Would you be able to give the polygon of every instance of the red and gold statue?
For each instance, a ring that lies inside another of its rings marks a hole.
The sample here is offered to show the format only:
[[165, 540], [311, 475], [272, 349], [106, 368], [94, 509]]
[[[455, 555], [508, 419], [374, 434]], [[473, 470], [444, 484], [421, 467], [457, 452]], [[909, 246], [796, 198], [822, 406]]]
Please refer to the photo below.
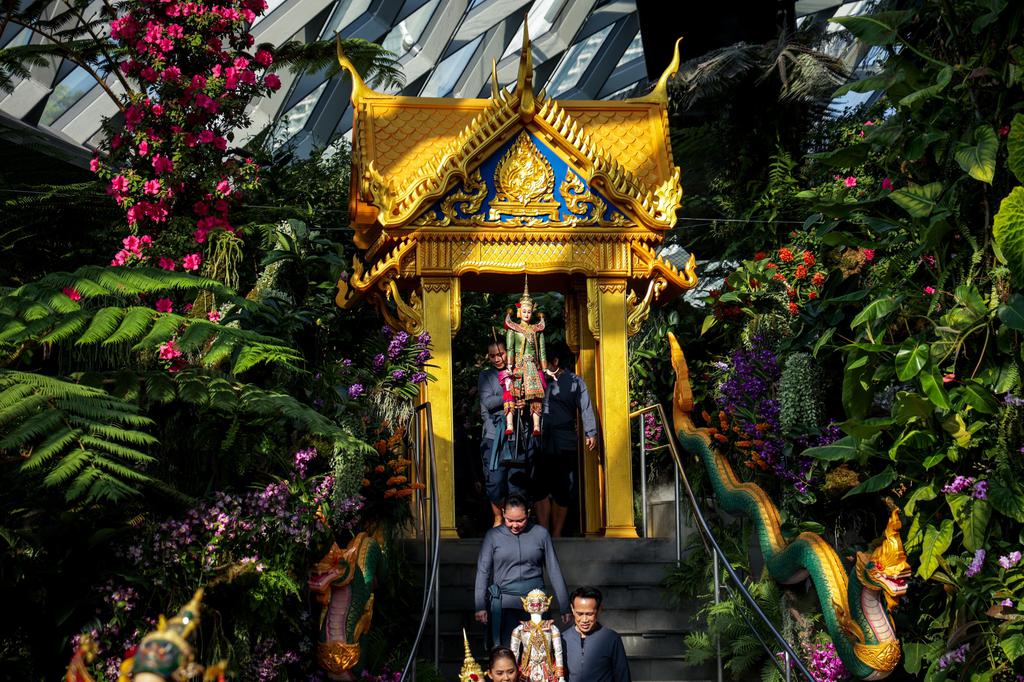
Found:
[[564, 661], [560, 631], [551, 620], [542, 620], [542, 614], [550, 607], [551, 598], [541, 590], [536, 589], [529, 592], [522, 600], [525, 609], [530, 615], [530, 620], [521, 622], [512, 633], [511, 648], [519, 663], [520, 674], [525, 682], [564, 682]]
[[506, 435], [513, 434], [513, 414], [517, 400], [524, 400], [530, 409], [534, 436], [539, 436], [542, 405], [546, 387], [543, 371], [547, 369], [544, 339], [545, 322], [542, 315], [537, 323], [531, 322], [535, 305], [529, 294], [527, 282], [524, 286], [524, 293], [517, 305], [517, 322], [512, 320], [510, 312], [505, 317], [507, 360], [508, 367], [505, 378], [505, 389]]

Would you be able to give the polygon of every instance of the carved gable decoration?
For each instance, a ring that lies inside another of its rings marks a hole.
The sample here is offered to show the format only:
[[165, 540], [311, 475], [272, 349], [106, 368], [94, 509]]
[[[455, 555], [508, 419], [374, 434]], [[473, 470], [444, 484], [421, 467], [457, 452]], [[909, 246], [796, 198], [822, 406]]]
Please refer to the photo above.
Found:
[[592, 189], [578, 172], [527, 130], [523, 130], [470, 173], [468, 181], [460, 181], [453, 190], [414, 220], [413, 224], [419, 226], [469, 225], [491, 227], [518, 227], [625, 226], [629, 219], [597, 191]]

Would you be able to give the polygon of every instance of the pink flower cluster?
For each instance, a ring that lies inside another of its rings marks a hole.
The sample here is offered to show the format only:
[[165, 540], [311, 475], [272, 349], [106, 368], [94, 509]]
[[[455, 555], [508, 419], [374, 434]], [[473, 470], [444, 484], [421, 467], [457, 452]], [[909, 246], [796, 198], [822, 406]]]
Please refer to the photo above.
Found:
[[[162, 0], [132, 0], [119, 6], [124, 13], [110, 23], [110, 35], [117, 45], [115, 55], [124, 76], [138, 85], [124, 97], [124, 127], [110, 138], [108, 157], [94, 157], [90, 168], [109, 182], [108, 192], [124, 210], [128, 224], [149, 231], [158, 239], [171, 224], [170, 217], [184, 213], [193, 220], [194, 239], [202, 244], [212, 230], [235, 231], [230, 221], [231, 206], [259, 183], [258, 169], [254, 162], [225, 157], [230, 131], [250, 123], [245, 110], [251, 99], [269, 94], [282, 86], [278, 75], [268, 72], [275, 56], [265, 47], [249, 53], [254, 40], [247, 27], [267, 6], [266, 0]], [[168, 270], [175, 259], [161, 258], [161, 266]], [[120, 264], [131, 264], [131, 250], [127, 250]]]
[[111, 263], [112, 266], [122, 266], [137, 262], [144, 262], [147, 258], [143, 251], [152, 247], [153, 241], [149, 235], [142, 235], [141, 237], [134, 235], [129, 235], [122, 240], [123, 248], [119, 251], [115, 255]]

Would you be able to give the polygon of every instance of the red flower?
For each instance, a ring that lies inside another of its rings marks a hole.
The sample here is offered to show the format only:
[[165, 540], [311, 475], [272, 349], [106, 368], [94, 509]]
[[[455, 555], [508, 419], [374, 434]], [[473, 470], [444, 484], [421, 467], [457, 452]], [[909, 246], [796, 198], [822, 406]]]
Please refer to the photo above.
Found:
[[779, 248], [779, 257], [782, 261], [787, 263], [793, 261], [794, 256], [791, 250], [785, 247]]
[[281, 86], [281, 80], [277, 75], [272, 73], [265, 76], [264, 80], [264, 84], [270, 89], [274, 91], [278, 90]]
[[797, 266], [794, 276], [798, 279], [802, 279], [806, 277], [808, 273], [807, 268], [805, 265], [802, 264]]
[[755, 253], [754, 258], [755, 261], [759, 261], [765, 259], [767, 256], [765, 252], [763, 251], [759, 251]]
[[808, 300], [813, 300], [817, 298], [818, 297], [818, 293], [814, 291], [810, 291], [807, 295]]
[[772, 280], [777, 281], [785, 281], [785, 276], [781, 273], [776, 273], [776, 274], [772, 276]]
[[825, 282], [826, 276], [821, 272], [816, 272], [813, 276], [811, 282], [816, 286], [821, 286]]
[[798, 311], [798, 307], [796, 303], [792, 302], [788, 305], [789, 314], [793, 315], [797, 315]]
[[807, 266], [811, 266], [815, 265], [816, 261], [815, 257], [812, 253], [808, 251], [804, 251], [802, 257], [804, 262]]

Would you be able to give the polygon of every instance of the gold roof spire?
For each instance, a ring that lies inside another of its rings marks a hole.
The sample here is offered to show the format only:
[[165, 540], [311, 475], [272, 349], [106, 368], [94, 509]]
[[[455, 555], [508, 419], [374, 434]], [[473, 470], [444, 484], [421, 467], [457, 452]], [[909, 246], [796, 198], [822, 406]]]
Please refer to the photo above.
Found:
[[492, 73], [491, 94], [491, 98], [495, 100], [499, 99], [499, 90], [500, 88], [497, 76], [496, 69], [496, 60], [492, 58]]
[[352, 83], [351, 100], [354, 106], [362, 97], [369, 95], [376, 94], [364, 81], [352, 63], [345, 54], [341, 44], [340, 35], [336, 35], [336, 44], [337, 58], [340, 66], [343, 70], [348, 72], [352, 79]]
[[673, 58], [668, 66], [659, 78], [655, 86], [651, 92], [641, 97], [636, 98], [632, 101], [641, 101], [667, 104], [668, 100], [668, 81], [678, 73], [680, 62], [680, 52], [679, 48], [683, 38], [681, 37], [675, 42]]
[[533, 91], [533, 79], [532, 50], [528, 30], [528, 17], [524, 17], [523, 28], [523, 44], [521, 53], [516, 92], [519, 97], [519, 115], [522, 123], [530, 123], [536, 113], [536, 103]]

